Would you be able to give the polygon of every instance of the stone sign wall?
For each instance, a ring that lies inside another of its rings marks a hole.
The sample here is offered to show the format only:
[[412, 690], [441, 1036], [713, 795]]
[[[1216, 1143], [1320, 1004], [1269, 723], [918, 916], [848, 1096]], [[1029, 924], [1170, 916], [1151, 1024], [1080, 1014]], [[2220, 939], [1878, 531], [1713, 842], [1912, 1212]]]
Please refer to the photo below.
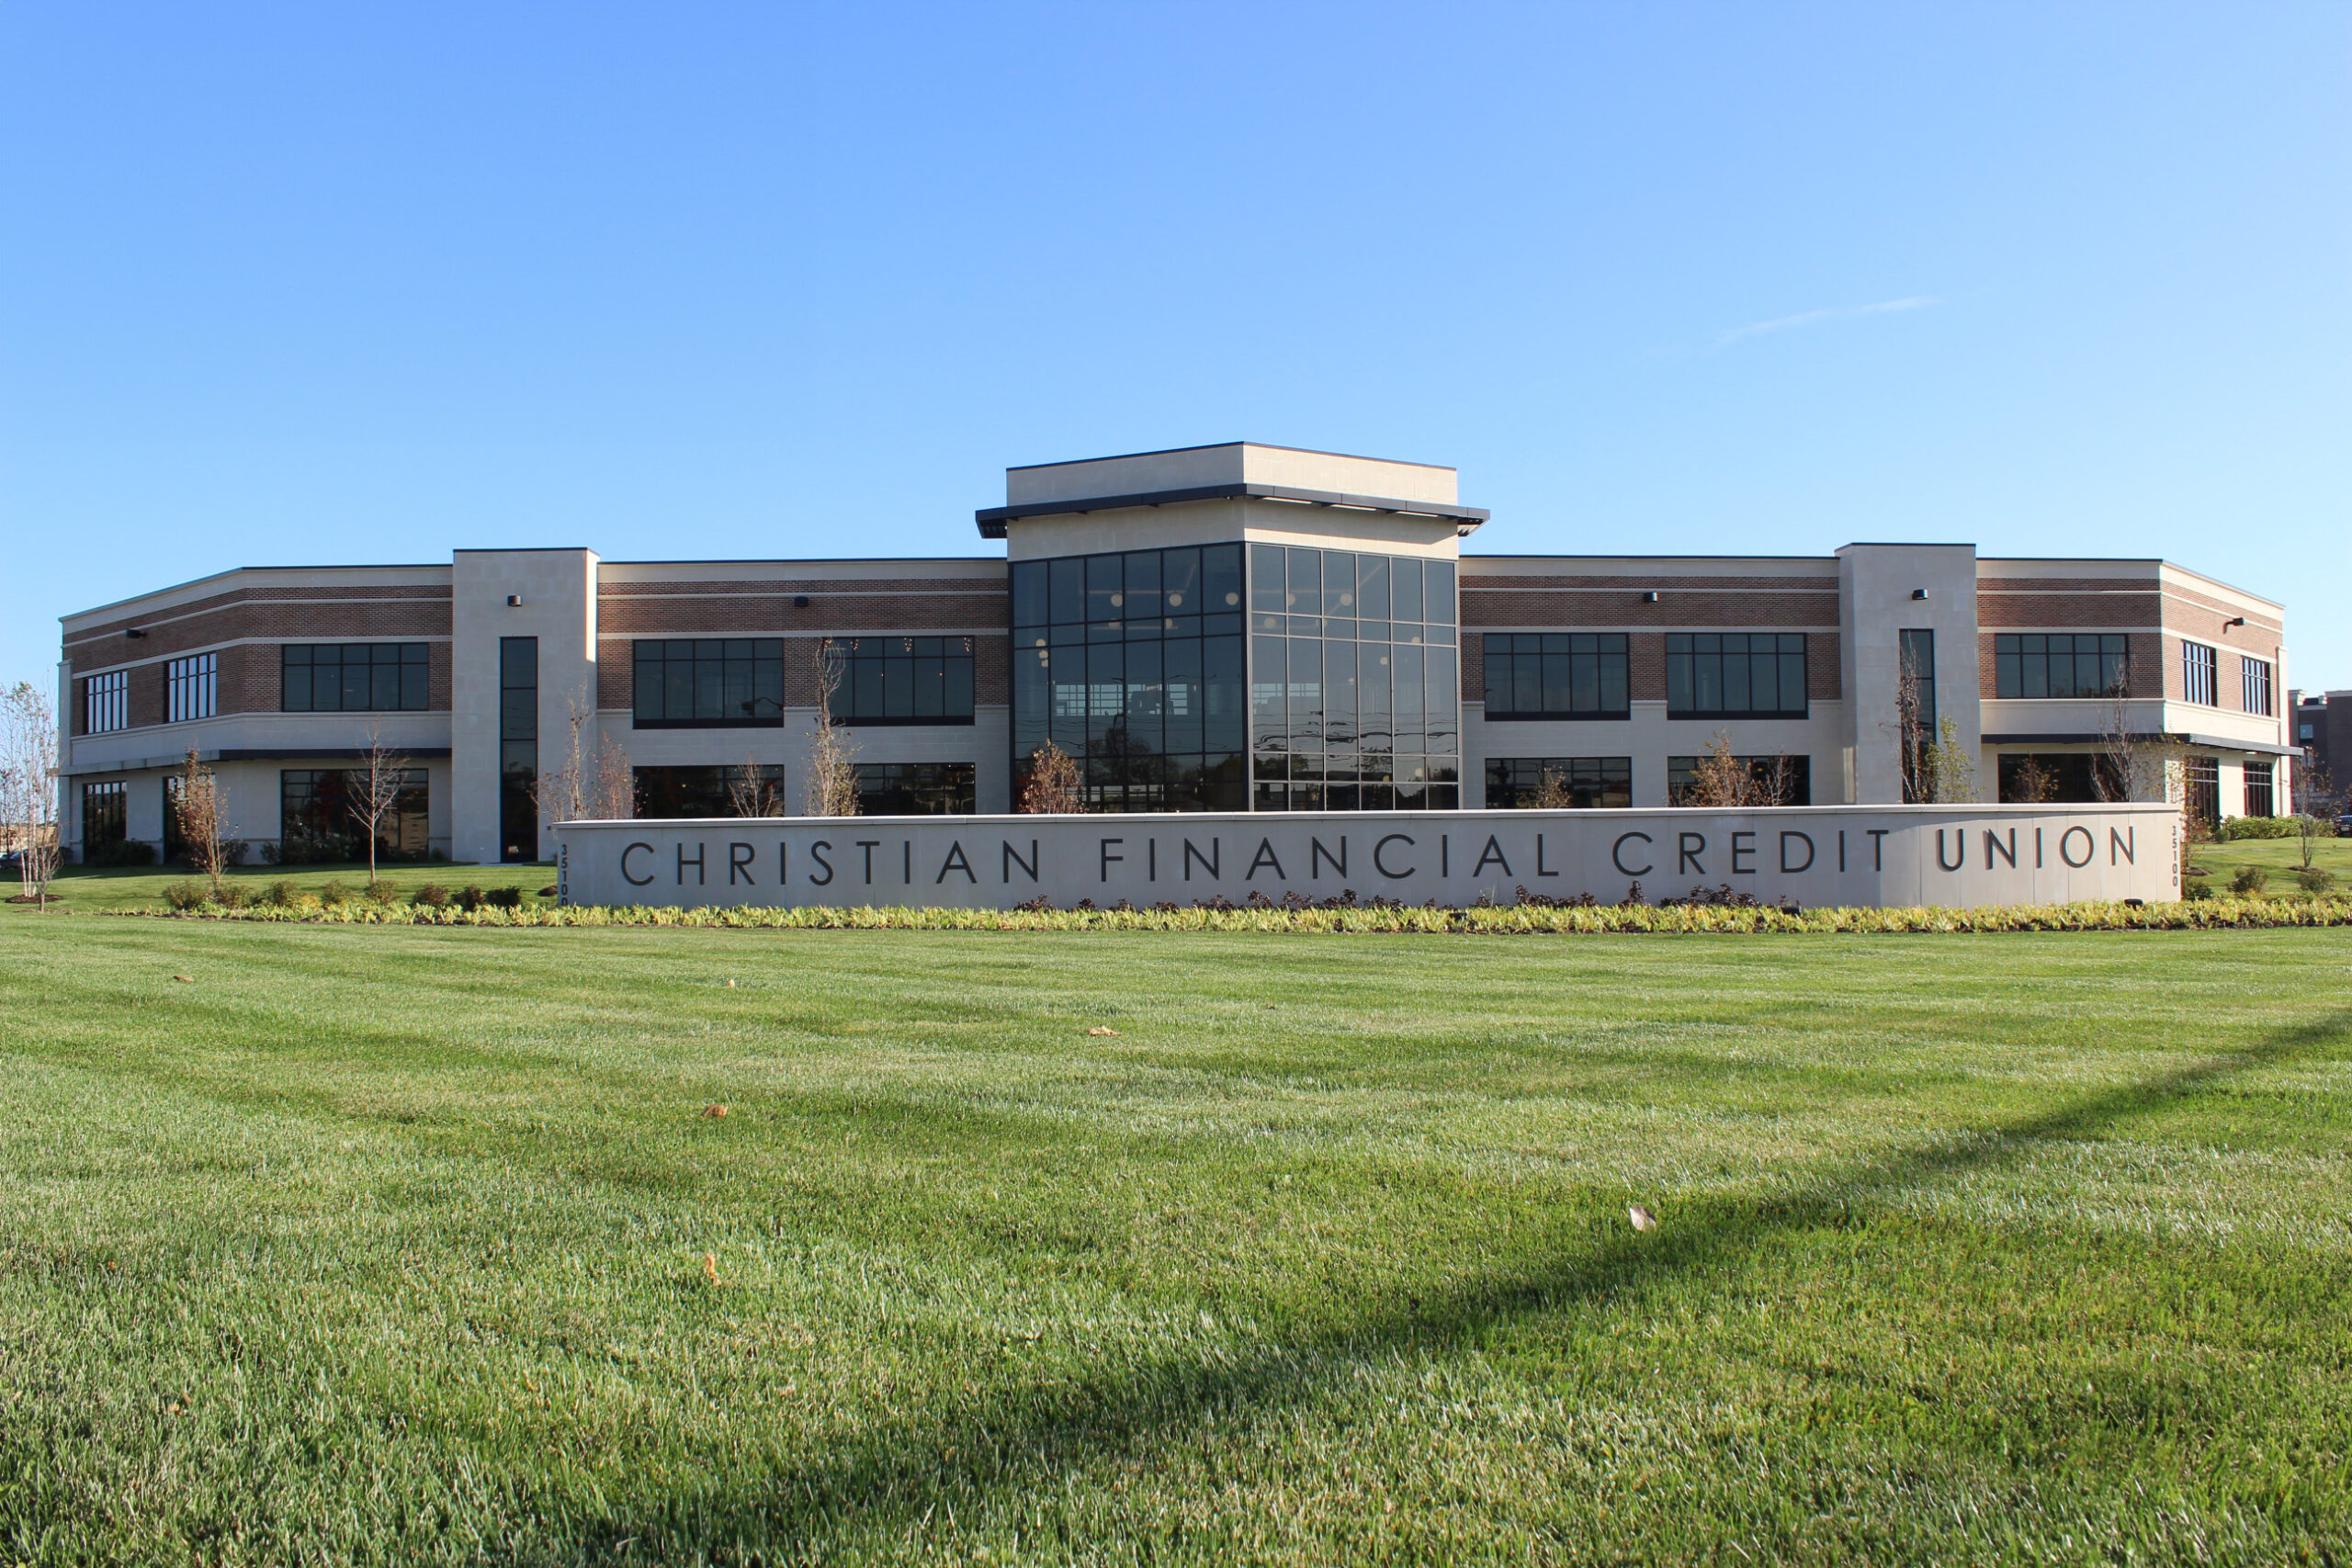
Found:
[[1517, 902], [1519, 892], [1617, 903], [1637, 881], [1649, 900], [1725, 886], [1770, 904], [1784, 899], [1804, 906], [1979, 906], [2178, 897], [2178, 812], [2162, 804], [2137, 805], [1784, 807], [1749, 810], [1627, 810], [869, 818], [592, 821], [557, 824], [560, 899], [573, 905], [953, 906], [1003, 908], [1043, 897], [1057, 906], [1248, 901], [1251, 893], [1457, 904]]

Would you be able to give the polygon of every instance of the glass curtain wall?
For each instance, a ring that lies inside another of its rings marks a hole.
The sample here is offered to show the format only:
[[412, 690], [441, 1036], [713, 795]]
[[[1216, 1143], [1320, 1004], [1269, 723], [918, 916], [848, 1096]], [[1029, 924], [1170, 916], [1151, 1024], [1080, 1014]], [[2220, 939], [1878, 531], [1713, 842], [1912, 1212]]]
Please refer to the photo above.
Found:
[[1038, 750], [1050, 741], [1080, 762], [1088, 809], [1107, 812], [1247, 809], [1247, 689], [1244, 667], [1242, 546], [1233, 544], [1103, 554], [1012, 563], [1011, 574], [1013, 620], [1012, 766], [1016, 801]]
[[1253, 806], [1259, 810], [1451, 809], [1459, 805], [1460, 748], [1456, 575], [1454, 562], [1345, 550], [1255, 544], [1250, 546]]

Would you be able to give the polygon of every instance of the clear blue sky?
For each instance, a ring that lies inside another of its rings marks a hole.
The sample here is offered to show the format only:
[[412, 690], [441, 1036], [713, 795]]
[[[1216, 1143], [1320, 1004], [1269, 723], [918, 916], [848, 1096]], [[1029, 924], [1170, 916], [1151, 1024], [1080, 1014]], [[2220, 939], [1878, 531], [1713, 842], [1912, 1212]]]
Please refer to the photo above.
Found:
[[970, 512], [999, 501], [1006, 465], [1238, 438], [1458, 465], [1487, 551], [1825, 552], [1851, 538], [1971, 540], [1989, 553], [2164, 555], [2288, 604], [2295, 684], [2352, 686], [2352, 6], [2315, 5], [1006, 6], [131, 6], [24, 2], [0, 7], [0, 509], [9, 599], [0, 674], [51, 679], [58, 615], [238, 564], [438, 560], [458, 546], [588, 544], [610, 558], [981, 552]]

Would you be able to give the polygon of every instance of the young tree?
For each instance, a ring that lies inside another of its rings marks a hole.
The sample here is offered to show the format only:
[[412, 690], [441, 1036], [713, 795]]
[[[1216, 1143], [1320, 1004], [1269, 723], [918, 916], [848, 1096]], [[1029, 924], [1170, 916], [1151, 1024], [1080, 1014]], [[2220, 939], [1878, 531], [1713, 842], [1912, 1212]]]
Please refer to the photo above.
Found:
[[1701, 759], [1679, 804], [1695, 807], [1736, 808], [1775, 804], [1778, 795], [1757, 777], [1751, 764], [1734, 755], [1728, 733], [1719, 730], [1708, 742], [1707, 754]]
[[1959, 740], [1956, 720], [1947, 714], [1939, 720], [1937, 739], [1924, 750], [1922, 771], [1928, 801], [1943, 805], [1977, 802], [1976, 766], [1968, 750]]
[[734, 817], [751, 818], [777, 818], [787, 816], [782, 784], [768, 769], [752, 759], [747, 758], [745, 761], [730, 771], [728, 787], [730, 812]]
[[46, 695], [28, 682], [19, 682], [0, 699], [0, 772], [5, 772], [5, 788], [0, 788], [0, 810], [15, 838], [24, 896], [35, 899], [45, 912], [47, 889], [55, 874], [60, 853], [56, 788], [57, 729], [54, 711]]
[[379, 836], [383, 824], [393, 816], [407, 781], [410, 759], [383, 741], [379, 725], [371, 722], [361, 768], [353, 774], [347, 799], [349, 812], [367, 838], [369, 886], [374, 886], [378, 880]]
[[224, 804], [216, 775], [202, 764], [198, 750], [191, 745], [178, 789], [172, 801], [177, 832], [195, 869], [207, 878], [214, 902], [222, 901], [224, 871], [229, 860], [228, 843], [232, 831], [225, 820]]
[[1935, 742], [1927, 719], [1927, 685], [1906, 659], [1898, 672], [1895, 689], [1902, 794], [1905, 803], [1921, 803], [1933, 799], [1932, 756]]
[[1569, 809], [1575, 806], [1575, 797], [1567, 779], [1556, 770], [1545, 769], [1531, 803], [1532, 808], [1545, 810]]
[[2308, 763], [2297, 769], [2293, 777], [2293, 792], [2297, 804], [2297, 826], [2301, 871], [2312, 870], [2316, 840], [2333, 835], [2333, 827], [2327, 814], [2333, 803], [2334, 790], [2326, 768]]
[[635, 815], [634, 780], [627, 754], [598, 728], [593, 752], [589, 751], [583, 737], [596, 716], [594, 706], [568, 697], [568, 740], [562, 762], [539, 775], [533, 783], [534, 803], [542, 821], [626, 819]]
[[859, 804], [854, 744], [831, 716], [831, 704], [839, 688], [846, 664], [846, 650], [830, 638], [820, 641], [814, 656], [817, 694], [817, 724], [809, 747], [808, 771], [803, 791], [804, 813], [808, 816], [846, 817], [858, 815]]
[[2012, 773], [2008, 793], [2014, 795], [2014, 803], [2026, 804], [2046, 803], [2054, 799], [2058, 787], [2058, 777], [2029, 755]]
[[1023, 814], [1077, 814], [1085, 811], [1081, 772], [1077, 761], [1051, 741], [1032, 753], [1030, 772], [1017, 809]]
[[2129, 686], [2119, 685], [2106, 699], [2101, 711], [2100, 750], [2094, 770], [2095, 784], [2104, 800], [2117, 802], [2172, 800], [2183, 778], [2186, 749], [2158, 734], [2139, 731], [2132, 728]]

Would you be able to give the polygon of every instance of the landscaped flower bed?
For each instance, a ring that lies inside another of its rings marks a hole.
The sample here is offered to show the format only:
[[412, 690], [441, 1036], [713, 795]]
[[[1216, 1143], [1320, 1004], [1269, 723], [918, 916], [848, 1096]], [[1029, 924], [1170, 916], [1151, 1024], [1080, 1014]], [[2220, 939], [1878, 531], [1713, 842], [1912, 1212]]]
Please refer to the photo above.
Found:
[[1516, 905], [1465, 908], [1346, 906], [994, 910], [950, 908], [465, 908], [350, 903], [329, 907], [225, 908], [206, 904], [163, 918], [314, 923], [519, 927], [665, 927], [688, 929], [1257, 931], [1335, 934], [1399, 932], [1483, 935], [1626, 933], [1868, 933], [2202, 930], [2352, 925], [2352, 897], [2336, 895], [2296, 899], [2227, 897], [2137, 906], [2111, 903], [1961, 908], [1824, 908], [1797, 911], [1764, 906], [1690, 903], [1653, 906]]

